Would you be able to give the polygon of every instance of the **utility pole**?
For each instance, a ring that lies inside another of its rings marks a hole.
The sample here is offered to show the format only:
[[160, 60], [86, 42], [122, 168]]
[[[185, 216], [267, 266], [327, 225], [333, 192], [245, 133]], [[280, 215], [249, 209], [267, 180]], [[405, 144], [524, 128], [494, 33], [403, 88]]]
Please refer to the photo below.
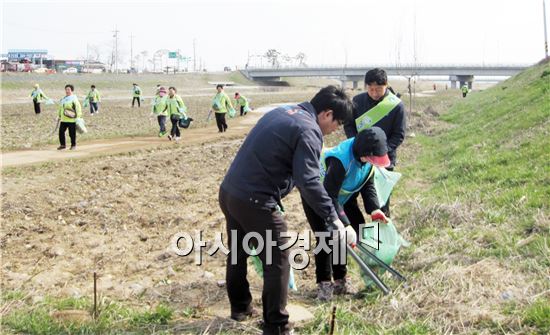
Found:
[[196, 39], [193, 39], [193, 72], [196, 72]]
[[545, 46], [545, 58], [548, 58], [548, 47], [547, 34], [546, 17], [545, 0], [543, 0], [543, 16], [544, 28]]
[[115, 38], [115, 73], [119, 74], [118, 73], [118, 34], [119, 32], [116, 26], [115, 27], [115, 31], [113, 31], [114, 33], [113, 37]]
[[130, 36], [131, 43], [131, 47], [130, 54], [131, 52], [130, 59], [131, 57], [130, 62], [130, 71], [132, 72], [134, 71], [133, 60], [133, 37], [134, 37], [132, 33]]

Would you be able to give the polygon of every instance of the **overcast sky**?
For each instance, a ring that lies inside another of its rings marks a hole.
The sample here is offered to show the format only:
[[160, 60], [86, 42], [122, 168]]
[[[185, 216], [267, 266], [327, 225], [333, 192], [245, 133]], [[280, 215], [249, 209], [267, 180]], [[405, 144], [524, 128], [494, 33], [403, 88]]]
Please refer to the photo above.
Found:
[[[300, 52], [307, 54], [306, 63], [310, 65], [371, 64], [410, 64], [416, 62], [420, 64], [533, 64], [544, 57], [544, 38], [542, 0], [503, 1], [493, 0], [466, 0], [452, 1], [432, 0], [358, 1], [338, 0], [328, 1], [244, 0], [222, 1], [209, 0], [195, 1], [103, 1], [27, 1], [2, 0], [2, 54], [11, 49], [46, 49], [53, 57], [73, 59], [86, 56], [86, 45], [98, 46], [104, 60], [112, 51], [115, 26], [119, 31], [119, 49], [121, 53], [121, 63], [130, 63], [130, 35], [134, 34], [133, 45], [134, 55], [147, 49], [149, 57], [158, 49], [179, 50], [186, 56], [193, 57], [193, 40], [196, 41], [197, 60], [201, 59], [209, 70], [218, 70], [226, 66], [245, 66], [249, 55], [261, 55], [271, 48], [292, 56]], [[250, 64], [261, 65], [260, 57], [251, 57]]]

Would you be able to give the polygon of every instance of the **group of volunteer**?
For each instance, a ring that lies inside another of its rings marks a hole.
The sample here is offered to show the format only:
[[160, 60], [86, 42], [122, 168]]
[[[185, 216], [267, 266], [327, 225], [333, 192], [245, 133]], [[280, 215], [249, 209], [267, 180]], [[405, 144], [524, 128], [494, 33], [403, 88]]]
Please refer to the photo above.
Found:
[[[161, 85], [157, 85], [156, 92], [152, 100], [152, 115], [156, 117], [159, 125], [159, 137], [167, 136], [166, 123], [167, 119], [171, 121], [172, 126], [167, 138], [179, 142], [181, 138], [180, 128], [188, 128], [193, 119], [187, 116], [187, 108], [181, 97], [177, 93], [177, 89], [172, 86], [167, 89]], [[59, 124], [59, 145], [58, 150], [66, 149], [65, 138], [65, 133], [68, 128], [71, 141], [71, 150], [76, 150], [76, 131], [85, 132], [85, 128], [82, 116], [82, 106], [74, 93], [74, 86], [68, 83], [65, 87], [66, 96], [60, 101], [58, 110]], [[216, 85], [217, 92], [212, 101], [209, 115], [214, 112], [219, 132], [225, 132], [228, 127], [225, 116], [228, 112], [232, 118], [236, 113], [230, 98], [224, 91], [223, 85]], [[84, 108], [89, 105], [91, 117], [99, 112], [99, 105], [101, 101], [101, 96], [95, 85], [91, 85], [90, 89], [84, 101]], [[32, 99], [35, 113], [41, 114], [41, 103], [54, 104], [53, 100], [47, 97], [37, 83], [30, 95]], [[244, 116], [250, 111], [249, 100], [236, 91], [234, 98], [236, 105], [240, 110], [240, 115]], [[143, 100], [142, 91], [137, 83], [133, 83], [132, 93], [133, 97], [131, 105], [134, 109], [136, 101], [139, 109]]]
[[[383, 69], [372, 69], [365, 74], [365, 92], [350, 99], [342, 89], [331, 86], [321, 89], [310, 102], [279, 107], [265, 114], [251, 130], [232, 162], [220, 186], [219, 203], [226, 220], [228, 245], [237, 246], [237, 255], [228, 255], [226, 269], [226, 285], [231, 308], [230, 315], [234, 320], [243, 321], [257, 313], [253, 307], [247, 274], [247, 253], [242, 244], [245, 234], [254, 233], [264, 241], [264, 249], [258, 254], [263, 266], [264, 284], [262, 294], [263, 316], [263, 334], [290, 334], [292, 329], [286, 309], [290, 269], [288, 256], [290, 250], [279, 248], [287, 242], [287, 228], [282, 201], [296, 185], [300, 193], [304, 210], [311, 229], [315, 232], [334, 232], [335, 247], [344, 243], [355, 245], [360, 225], [365, 222], [357, 203], [358, 195], [362, 197], [365, 211], [376, 221], [385, 222], [389, 220], [389, 198], [381, 204], [372, 180], [377, 169], [393, 169], [397, 161], [396, 150], [404, 140], [406, 123], [404, 105], [388, 88], [387, 75]], [[331, 252], [321, 250], [315, 257], [318, 299], [326, 301], [337, 295], [353, 294], [357, 291], [347, 276], [346, 265], [333, 261]], [[333, 148], [323, 148], [323, 137], [337, 130], [343, 124], [348, 138]], [[271, 240], [276, 244], [270, 249], [271, 259], [267, 259], [265, 247]], [[258, 247], [256, 238], [249, 241], [254, 248]]]

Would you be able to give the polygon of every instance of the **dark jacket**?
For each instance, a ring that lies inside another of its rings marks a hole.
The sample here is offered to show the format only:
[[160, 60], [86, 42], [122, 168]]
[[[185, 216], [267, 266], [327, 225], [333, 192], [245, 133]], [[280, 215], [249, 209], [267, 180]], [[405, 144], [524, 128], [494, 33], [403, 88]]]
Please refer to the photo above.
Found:
[[337, 216], [331, 200], [320, 181], [319, 160], [323, 142], [323, 136], [317, 121], [317, 114], [313, 106], [306, 102], [298, 105], [279, 107], [265, 114], [251, 131], [245, 140], [230, 167], [221, 185], [222, 189], [231, 195], [261, 208], [273, 209], [296, 186], [305, 200], [316, 213], [327, 222], [332, 222]]
[[[401, 102], [387, 115], [375, 124], [373, 126], [380, 127], [385, 132], [388, 143], [388, 154], [393, 167], [396, 163], [396, 150], [403, 141], [405, 137], [406, 125], [405, 109], [403, 103]], [[344, 129], [347, 137], [349, 138], [354, 137], [357, 133], [355, 122], [356, 119], [375, 106], [381, 101], [374, 101], [366, 92], [358, 95], [353, 98], [354, 105], [353, 114], [353, 118], [347, 121], [344, 125]], [[388, 90], [387, 90], [384, 97], [388, 94]]]

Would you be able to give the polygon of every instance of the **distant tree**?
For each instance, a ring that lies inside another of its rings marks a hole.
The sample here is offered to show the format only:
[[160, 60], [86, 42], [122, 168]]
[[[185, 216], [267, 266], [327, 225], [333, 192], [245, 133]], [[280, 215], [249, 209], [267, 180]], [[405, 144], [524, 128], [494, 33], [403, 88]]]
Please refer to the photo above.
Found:
[[306, 53], [300, 52], [295, 56], [296, 61], [298, 62], [298, 66], [301, 67], [306, 67], [305, 60], [307, 58], [305, 54]]
[[269, 49], [264, 55], [268, 60], [271, 63], [272, 67], [278, 67], [279, 65], [279, 57], [281, 54], [280, 52], [275, 49]]

